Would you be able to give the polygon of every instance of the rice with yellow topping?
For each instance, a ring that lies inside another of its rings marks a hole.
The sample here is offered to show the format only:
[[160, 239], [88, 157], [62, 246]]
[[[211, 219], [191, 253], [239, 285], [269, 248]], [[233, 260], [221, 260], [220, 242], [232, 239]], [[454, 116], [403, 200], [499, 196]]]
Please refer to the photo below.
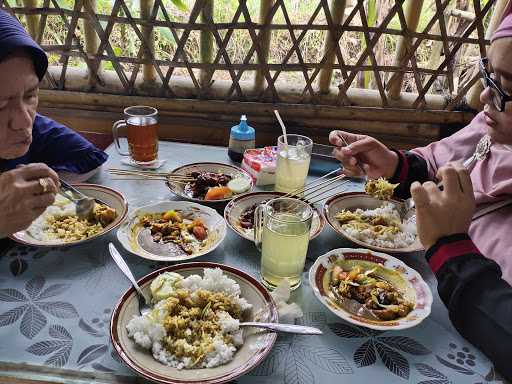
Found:
[[35, 220], [27, 230], [30, 235], [38, 240], [50, 242], [69, 242], [83, 240], [102, 232], [107, 225], [114, 221], [116, 214], [114, 209], [97, 203], [91, 217], [83, 220], [76, 215], [76, 205], [60, 195], [57, 195], [54, 204], [48, 207], [42, 215]]
[[407, 247], [415, 242], [417, 236], [416, 227], [413, 221], [407, 221], [402, 223], [399, 213], [391, 202], [386, 202], [382, 206], [375, 209], [370, 209], [364, 210], [359, 208], [354, 211], [344, 210], [337, 213], [335, 217], [338, 221], [345, 232], [352, 237], [371, 245], [386, 248], [390, 248], [394, 249]]
[[192, 275], [186, 278], [176, 273], [166, 272], [158, 276], [151, 284], [152, 300], [155, 304], [151, 312], [143, 316], [134, 316], [127, 325], [128, 335], [140, 346], [151, 351], [154, 358], [162, 363], [179, 369], [188, 368], [210, 368], [224, 364], [232, 360], [237, 350], [243, 343], [242, 332], [239, 327], [239, 323], [245, 311], [253, 307], [241, 295], [240, 286], [233, 280], [224, 275], [220, 268], [212, 269], [204, 268], [204, 276]]

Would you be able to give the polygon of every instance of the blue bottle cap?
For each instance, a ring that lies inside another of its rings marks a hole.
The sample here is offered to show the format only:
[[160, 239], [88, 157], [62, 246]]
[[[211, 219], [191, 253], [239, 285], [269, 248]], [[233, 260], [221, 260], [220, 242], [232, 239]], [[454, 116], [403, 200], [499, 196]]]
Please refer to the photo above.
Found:
[[241, 115], [241, 119], [239, 124], [232, 127], [231, 130], [231, 136], [233, 139], [240, 140], [253, 140], [255, 137], [255, 129], [248, 125], [246, 115]]

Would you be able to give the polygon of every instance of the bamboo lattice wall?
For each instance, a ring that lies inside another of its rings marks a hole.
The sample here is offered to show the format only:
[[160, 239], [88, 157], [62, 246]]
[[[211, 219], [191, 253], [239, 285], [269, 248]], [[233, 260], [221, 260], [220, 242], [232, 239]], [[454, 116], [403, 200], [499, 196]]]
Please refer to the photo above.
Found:
[[[417, 118], [417, 121], [437, 123], [465, 120], [450, 114], [470, 91], [470, 105], [478, 107], [478, 72], [471, 69], [479, 55], [485, 56], [491, 32], [495, 29], [507, 0], [433, 0], [428, 4], [432, 15], [420, 26], [420, 18], [427, 7], [422, 0], [358, 0], [353, 4], [346, 0], [310, 0], [312, 13], [306, 22], [297, 22], [288, 11], [294, 1], [274, 0], [258, 0], [259, 12], [249, 10], [255, 1], [239, 0], [228, 22], [219, 22], [214, 16], [215, 0], [188, 1], [185, 20], [175, 17], [176, 7], [167, 0], [141, 0], [135, 12], [132, 0], [111, 0], [110, 7], [99, 9], [96, 0], [76, 0], [65, 3], [61, 0], [0, 0], [0, 6], [20, 18], [32, 35], [54, 59], [45, 80], [47, 100], [60, 100], [58, 93], [64, 91], [160, 98], [257, 102], [261, 103], [302, 104], [317, 106], [347, 106], [380, 107], [386, 110], [401, 108], [424, 111], [431, 119]], [[133, 32], [136, 54], [129, 55], [112, 44], [113, 32], [119, 28], [128, 28]], [[321, 32], [323, 47], [315, 61], [307, 60], [304, 51], [304, 39], [312, 32]], [[275, 35], [289, 32], [289, 45], [280, 61], [272, 57], [270, 46]], [[166, 32], [175, 43], [165, 56], [155, 54], [155, 34], [157, 30]], [[235, 33], [244, 33], [249, 44], [242, 56], [234, 57], [230, 44]], [[57, 42], [48, 35], [49, 18], [58, 19], [65, 27], [64, 39]], [[394, 45], [394, 60], [390, 63], [383, 59], [379, 48], [391, 41]], [[358, 36], [358, 51], [347, 54], [347, 36]], [[419, 50], [428, 51], [429, 61], [419, 63]], [[445, 116], [439, 119], [428, 111], [441, 111]], [[193, 47], [191, 41], [196, 34], [201, 45]], [[454, 32], [451, 20], [459, 20], [458, 30]], [[464, 10], [457, 8], [461, 2], [467, 4]], [[276, 21], [278, 13], [284, 22]], [[106, 98], [113, 105], [115, 100]]]

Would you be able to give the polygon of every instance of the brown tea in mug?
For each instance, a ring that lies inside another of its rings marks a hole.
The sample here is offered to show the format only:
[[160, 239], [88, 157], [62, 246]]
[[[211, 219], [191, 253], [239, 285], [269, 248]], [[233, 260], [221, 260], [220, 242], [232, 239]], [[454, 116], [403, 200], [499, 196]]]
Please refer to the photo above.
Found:
[[158, 149], [158, 123], [155, 117], [148, 116], [132, 116], [127, 119], [127, 137], [130, 156], [137, 162], [151, 162], [157, 159]]

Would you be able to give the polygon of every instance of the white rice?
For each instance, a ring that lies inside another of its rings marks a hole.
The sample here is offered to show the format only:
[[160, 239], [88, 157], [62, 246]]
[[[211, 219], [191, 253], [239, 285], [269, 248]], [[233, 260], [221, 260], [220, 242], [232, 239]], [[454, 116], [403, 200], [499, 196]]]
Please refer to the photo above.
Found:
[[76, 205], [62, 196], [57, 195], [54, 203], [45, 210], [30, 226], [26, 231], [34, 238], [41, 241], [54, 241], [58, 242], [61, 241], [49, 235], [48, 230], [50, 229], [50, 225], [48, 221], [49, 218], [54, 217], [58, 218], [76, 215]]
[[[232, 318], [228, 312], [218, 312], [219, 321], [223, 335], [228, 335], [232, 337], [233, 345], [225, 343], [220, 335], [214, 338], [212, 344], [213, 350], [206, 355], [200, 365], [195, 365], [189, 357], [178, 358], [165, 349], [162, 342], [166, 335], [166, 331], [162, 324], [167, 314], [164, 308], [166, 300], [161, 300], [155, 306], [152, 312], [145, 316], [134, 316], [127, 325], [128, 335], [140, 346], [151, 351], [155, 359], [166, 365], [180, 369], [187, 368], [209, 368], [225, 364], [232, 360], [236, 351], [243, 343], [242, 331], [239, 327], [239, 320]], [[242, 312], [253, 307], [244, 298], [240, 297], [241, 292], [240, 287], [234, 280], [227, 277], [220, 268], [210, 269], [205, 268], [203, 277], [196, 275], [192, 275], [180, 281], [177, 285], [181, 289], [187, 289], [192, 297], [196, 291], [200, 289], [216, 292], [222, 292], [230, 296], [235, 302], [239, 304]], [[183, 338], [185, 350], [192, 347]]]
[[[371, 245], [386, 248], [390, 248], [394, 249], [407, 247], [415, 242], [417, 237], [417, 232], [415, 223], [413, 219], [411, 219], [399, 224], [400, 232], [394, 234], [390, 233], [376, 233], [370, 229], [360, 230], [354, 228], [349, 224], [342, 225], [343, 230], [352, 237]], [[386, 202], [380, 208], [364, 210], [358, 208], [354, 213], [367, 217], [381, 216], [387, 219], [399, 222], [401, 222], [399, 213], [391, 202]]]

